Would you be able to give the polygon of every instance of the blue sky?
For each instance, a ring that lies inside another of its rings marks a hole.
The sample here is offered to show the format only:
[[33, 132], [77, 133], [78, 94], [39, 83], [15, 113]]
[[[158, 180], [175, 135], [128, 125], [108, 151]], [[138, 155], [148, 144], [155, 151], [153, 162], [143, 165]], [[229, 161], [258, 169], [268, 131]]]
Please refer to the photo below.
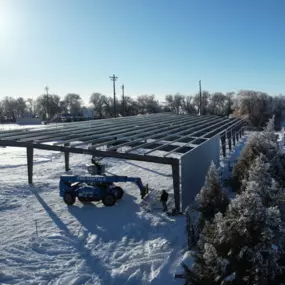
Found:
[[86, 102], [92, 92], [99, 92], [112, 96], [112, 83], [108, 77], [114, 73], [119, 77], [117, 84], [117, 96], [121, 94], [120, 85], [125, 84], [125, 94], [134, 97], [141, 94], [156, 94], [158, 99], [163, 100], [165, 95], [178, 92], [187, 95], [197, 92], [199, 79], [201, 79], [203, 89], [213, 92], [218, 91], [237, 91], [241, 89], [253, 89], [267, 92], [273, 95], [285, 92], [285, 0], [140, 0], [0, 0], [0, 99], [6, 96], [36, 97], [44, 92], [44, 87], [48, 85], [51, 92], [63, 96], [70, 92], [78, 93]]

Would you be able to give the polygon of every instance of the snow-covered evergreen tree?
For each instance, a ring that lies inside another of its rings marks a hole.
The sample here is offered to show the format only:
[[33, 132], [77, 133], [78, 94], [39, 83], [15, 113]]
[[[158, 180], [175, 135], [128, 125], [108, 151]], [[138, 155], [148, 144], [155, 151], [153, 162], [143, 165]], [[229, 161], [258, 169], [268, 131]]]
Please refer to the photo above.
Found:
[[278, 183], [278, 184], [284, 188], [285, 188], [285, 155], [283, 151], [278, 147], [274, 150], [274, 156], [268, 158], [268, 160], [270, 163], [270, 167], [269, 171], [273, 179], [274, 178]]
[[[262, 154], [270, 161], [275, 162], [272, 165], [271, 170], [273, 177], [276, 179], [278, 176], [283, 174], [285, 179], [284, 168], [280, 162], [280, 156], [278, 152], [279, 149], [274, 130], [275, 124], [274, 122], [275, 118], [274, 115], [268, 122], [263, 132], [254, 135], [249, 139], [242, 152], [238, 161], [233, 169], [233, 187], [235, 191], [239, 192], [240, 188], [242, 185], [242, 180], [247, 179], [248, 172], [252, 164], [256, 157]], [[274, 175], [277, 171], [278, 175]]]
[[[280, 199], [283, 200], [285, 198], [283, 189], [280, 188], [275, 180], [271, 177], [270, 170], [270, 165], [267, 161], [266, 157], [262, 154], [256, 158], [250, 169], [248, 173], [248, 178], [245, 180], [243, 180], [243, 188], [253, 189], [253, 191], [257, 191], [261, 198], [263, 203], [266, 207], [279, 205]], [[249, 186], [253, 183], [256, 185], [253, 187]]]
[[235, 191], [240, 192], [242, 184], [242, 180], [247, 179], [248, 177], [249, 171], [255, 159], [261, 154], [265, 156], [267, 160], [273, 163], [270, 170], [270, 171], [275, 179], [279, 175], [275, 175], [276, 171], [281, 175], [283, 168], [280, 161], [277, 142], [267, 138], [271, 136], [264, 135], [263, 133], [261, 134], [257, 134], [252, 136], [247, 143], [242, 151], [239, 159], [233, 169], [233, 186]]
[[220, 184], [219, 173], [213, 161], [211, 163], [209, 170], [206, 177], [205, 183], [200, 192], [197, 196], [196, 199], [199, 204], [200, 220], [200, 227], [204, 226], [204, 221], [209, 221], [213, 220], [216, 213], [220, 212], [224, 213], [228, 205], [229, 201], [227, 194], [223, 190]]
[[[217, 212], [214, 219], [206, 220], [197, 245], [195, 259], [196, 261], [192, 269], [187, 271], [188, 284], [194, 285], [211, 284], [232, 285], [261, 284], [280, 285], [285, 279], [285, 202], [283, 189], [285, 178], [285, 157], [279, 151], [274, 131], [274, 117], [268, 123], [263, 133], [252, 137], [246, 146], [234, 171], [242, 190], [229, 204], [224, 214]], [[199, 199], [203, 201], [202, 197], [206, 197], [205, 201], [212, 200], [201, 190]], [[209, 189], [206, 182], [204, 188]], [[202, 204], [205, 208], [207, 203]]]
[[263, 136], [266, 137], [264, 138], [274, 143], [276, 143], [277, 139], [276, 141], [275, 128], [275, 117], [273, 114], [273, 116], [267, 123], [265, 128], [263, 132]]
[[261, 154], [254, 160], [254, 161], [250, 168], [248, 172], [248, 181], [255, 181], [262, 184], [264, 183], [267, 185], [271, 185], [271, 176], [269, 173], [270, 164], [268, 163], [266, 158], [265, 155]]
[[284, 277], [284, 272], [283, 261], [281, 257], [283, 240], [283, 229], [281, 221], [280, 213], [277, 207], [266, 208], [263, 204], [262, 200], [258, 194], [258, 184], [254, 182], [248, 185], [245, 191], [238, 195], [231, 202], [225, 215], [217, 213], [212, 223], [206, 222], [204, 229], [200, 236], [198, 251], [196, 258], [196, 263], [188, 276], [193, 284], [232, 284], [236, 285], [255, 284], [280, 284], [276, 282]]

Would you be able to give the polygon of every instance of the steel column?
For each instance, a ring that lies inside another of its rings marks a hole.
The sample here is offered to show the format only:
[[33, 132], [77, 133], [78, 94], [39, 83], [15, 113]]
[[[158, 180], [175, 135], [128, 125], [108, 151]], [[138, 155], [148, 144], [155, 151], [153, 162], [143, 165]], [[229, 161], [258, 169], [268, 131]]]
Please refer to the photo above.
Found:
[[175, 209], [178, 211], [180, 211], [180, 174], [179, 161], [176, 161], [178, 162], [171, 164], [172, 168], [173, 186], [174, 191]]
[[236, 135], [236, 140], [238, 143], [239, 139], [239, 134], [240, 130], [239, 130], [235, 133]]
[[221, 143], [222, 147], [223, 157], [226, 157], [226, 138], [225, 134], [221, 134], [220, 139], [221, 139]]
[[27, 159], [28, 175], [28, 183], [31, 184], [33, 183], [33, 154], [34, 150], [33, 146], [27, 146], [26, 151], [27, 149]]
[[229, 149], [230, 152], [232, 149], [232, 145], [231, 138], [232, 140], [231, 136], [231, 132], [227, 132], [227, 137]]
[[236, 144], [236, 136], [235, 129], [233, 129], [231, 133], [232, 138], [233, 142], [233, 146], [237, 145]]
[[[69, 165], [69, 152], [67, 148], [65, 148], [64, 154], [65, 160], [65, 170], [66, 172], [70, 170]], [[71, 144], [67, 143], [63, 145], [66, 146], [64, 147], [67, 147]]]

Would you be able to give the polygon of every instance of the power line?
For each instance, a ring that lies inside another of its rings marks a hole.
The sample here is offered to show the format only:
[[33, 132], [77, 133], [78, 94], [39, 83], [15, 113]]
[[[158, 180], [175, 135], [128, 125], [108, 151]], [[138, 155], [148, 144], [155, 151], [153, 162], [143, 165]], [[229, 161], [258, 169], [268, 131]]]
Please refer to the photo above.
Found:
[[113, 88], [114, 102], [114, 117], [116, 117], [116, 98], [115, 85], [115, 81], [117, 81], [118, 77], [114, 76], [116, 75], [114, 73], [112, 77], [111, 75], [110, 78], [113, 82]]

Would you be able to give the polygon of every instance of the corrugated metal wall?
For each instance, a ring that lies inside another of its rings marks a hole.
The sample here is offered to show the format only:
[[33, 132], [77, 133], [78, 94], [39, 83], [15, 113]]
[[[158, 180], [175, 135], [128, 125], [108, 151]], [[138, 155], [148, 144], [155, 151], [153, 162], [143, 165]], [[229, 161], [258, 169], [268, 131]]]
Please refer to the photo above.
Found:
[[182, 156], [181, 161], [181, 190], [182, 210], [184, 211], [187, 206], [193, 202], [196, 196], [199, 192], [205, 181], [205, 177], [208, 171], [212, 159], [219, 168], [220, 152], [220, 136], [218, 135], [194, 149], [188, 153]]

